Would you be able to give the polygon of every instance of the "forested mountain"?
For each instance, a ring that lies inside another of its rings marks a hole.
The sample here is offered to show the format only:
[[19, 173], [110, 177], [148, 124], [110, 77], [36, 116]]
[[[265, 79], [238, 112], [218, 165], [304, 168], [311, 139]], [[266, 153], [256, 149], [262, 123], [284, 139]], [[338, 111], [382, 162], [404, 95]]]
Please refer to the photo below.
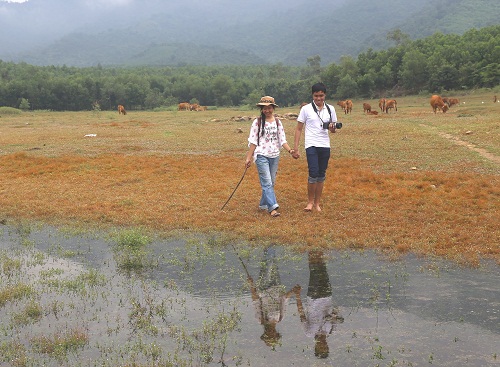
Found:
[[130, 110], [169, 108], [186, 101], [207, 106], [229, 106], [252, 105], [263, 95], [272, 95], [280, 101], [280, 106], [296, 105], [310, 98], [310, 85], [322, 80], [328, 87], [329, 95], [331, 99], [396, 97], [407, 94], [427, 93], [478, 88], [498, 88], [500, 84], [500, 25], [472, 29], [461, 35], [436, 33], [431, 36], [413, 41], [408, 39], [393, 31], [392, 36], [399, 44], [384, 50], [375, 51], [371, 49], [361, 53], [356, 58], [345, 56], [337, 63], [321, 66], [318, 57], [309, 57], [306, 66], [290, 66], [282, 64], [238, 65], [220, 65], [204, 66], [200, 65], [170, 66], [103, 67], [35, 66], [30, 64], [0, 61], [0, 106], [40, 110], [86, 110], [115, 109], [118, 104], [123, 104]]
[[70, 65], [74, 66], [111, 65], [135, 66], [140, 65], [170, 66], [281, 63], [288, 65], [304, 65], [309, 57], [319, 55], [322, 63], [336, 62], [344, 55], [355, 56], [369, 49], [380, 50], [394, 45], [394, 40], [387, 40], [387, 33], [399, 29], [411, 39], [426, 37], [436, 32], [462, 34], [469, 29], [499, 24], [500, 8], [497, 0], [387, 0], [380, 2], [369, 0], [332, 0], [316, 3], [305, 0], [276, 0], [265, 4], [256, 0], [237, 2], [226, 0], [112, 0], [29, 0], [23, 4], [0, 3], [0, 46], [0, 59], [26, 62], [37, 65]]

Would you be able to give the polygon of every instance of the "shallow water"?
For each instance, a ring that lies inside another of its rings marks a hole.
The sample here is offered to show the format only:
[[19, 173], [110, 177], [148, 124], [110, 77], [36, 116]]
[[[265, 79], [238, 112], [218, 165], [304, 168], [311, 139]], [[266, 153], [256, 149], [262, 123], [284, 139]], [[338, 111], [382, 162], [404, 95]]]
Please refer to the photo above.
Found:
[[[419, 259], [409, 256], [400, 261], [387, 262], [374, 252], [351, 252], [299, 253], [276, 246], [255, 248], [238, 244], [223, 244], [217, 239], [187, 234], [181, 239], [155, 239], [138, 253], [124, 255], [123, 250], [117, 251], [116, 240], [105, 234], [76, 234], [49, 227], [2, 227], [0, 238], [0, 257], [2, 264], [0, 292], [17, 283], [30, 284], [36, 291], [21, 298], [0, 303], [0, 325], [1, 365], [96, 366], [136, 365], [141, 366], [410, 366], [500, 366], [500, 267], [487, 262], [478, 269], [463, 268], [437, 259]], [[81, 330], [89, 337], [83, 345], [58, 354], [36, 348], [38, 339], [63, 335], [70, 330]], [[30, 322], [20, 321], [26, 305], [34, 302], [42, 306], [42, 315]], [[300, 291], [283, 300], [283, 295], [298, 285]], [[278, 323], [267, 322], [267, 333], [260, 320], [274, 318]], [[13, 268], [6, 265], [17, 259], [21, 265]], [[251, 283], [254, 287], [256, 300], [252, 301]], [[302, 301], [303, 313], [297, 306]]]

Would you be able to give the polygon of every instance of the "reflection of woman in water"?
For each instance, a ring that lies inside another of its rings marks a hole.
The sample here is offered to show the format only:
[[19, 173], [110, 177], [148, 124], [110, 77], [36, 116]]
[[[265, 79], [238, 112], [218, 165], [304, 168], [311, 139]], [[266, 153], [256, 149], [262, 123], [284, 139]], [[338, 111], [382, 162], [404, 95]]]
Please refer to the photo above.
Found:
[[315, 338], [315, 355], [319, 358], [327, 358], [329, 354], [329, 348], [327, 342], [327, 338], [335, 329], [337, 323], [342, 323], [343, 319], [333, 305], [332, 290], [326, 265], [321, 251], [311, 251], [309, 254], [309, 268], [310, 272], [309, 283], [306, 302], [306, 310], [304, 311], [300, 294], [296, 295], [298, 308], [301, 322], [306, 336]]
[[281, 338], [281, 334], [276, 330], [276, 326], [283, 318], [290, 298], [293, 293], [300, 295], [300, 286], [297, 285], [287, 292], [284, 285], [281, 282], [274, 248], [269, 247], [264, 250], [264, 258], [261, 264], [259, 277], [256, 285], [250, 275], [248, 275], [248, 280], [251, 288], [252, 300], [256, 312], [255, 317], [264, 328], [264, 332], [261, 337], [265, 344], [274, 348], [279, 342]]

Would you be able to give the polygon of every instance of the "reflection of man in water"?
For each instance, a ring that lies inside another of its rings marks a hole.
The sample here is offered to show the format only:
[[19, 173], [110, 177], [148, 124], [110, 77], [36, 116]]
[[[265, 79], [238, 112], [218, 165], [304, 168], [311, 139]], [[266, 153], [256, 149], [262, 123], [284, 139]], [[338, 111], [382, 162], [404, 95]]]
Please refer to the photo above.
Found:
[[273, 348], [280, 342], [281, 334], [276, 330], [276, 326], [283, 318], [290, 298], [293, 293], [300, 295], [300, 286], [297, 285], [287, 292], [284, 285], [281, 282], [276, 257], [275, 248], [269, 247], [264, 250], [264, 259], [262, 261], [258, 280], [256, 285], [249, 274], [248, 279], [250, 285], [253, 303], [256, 312], [255, 316], [259, 322], [264, 328], [264, 332], [261, 337], [265, 344]]
[[322, 251], [311, 251], [309, 254], [309, 268], [310, 272], [309, 283], [306, 302], [306, 311], [304, 311], [300, 294], [296, 295], [298, 308], [301, 322], [307, 337], [314, 337], [315, 341], [315, 356], [319, 358], [327, 358], [329, 354], [329, 349], [327, 341], [327, 337], [335, 330], [337, 323], [342, 323], [343, 319], [333, 305], [332, 290], [326, 265]]

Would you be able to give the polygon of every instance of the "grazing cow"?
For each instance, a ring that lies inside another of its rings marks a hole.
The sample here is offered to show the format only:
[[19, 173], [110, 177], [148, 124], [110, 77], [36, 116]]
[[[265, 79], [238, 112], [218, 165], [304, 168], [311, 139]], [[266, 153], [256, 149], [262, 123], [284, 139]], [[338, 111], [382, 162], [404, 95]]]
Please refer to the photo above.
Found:
[[118, 110], [119, 114], [121, 114], [126, 115], [127, 113], [123, 105], [118, 105]]
[[439, 95], [432, 95], [431, 99], [430, 100], [430, 104], [432, 107], [435, 114], [438, 108], [442, 110], [443, 114], [444, 112], [445, 114], [449, 107], [448, 106]]
[[386, 99], [384, 98], [383, 98], [379, 100], [379, 107], [381, 110], [381, 112], [384, 112], [385, 110]]
[[448, 101], [448, 107], [450, 107], [450, 109], [453, 105], [457, 105], [459, 104], [459, 100], [456, 98], [449, 98]]
[[392, 108], [396, 111], [397, 111], [397, 101], [394, 99], [390, 99], [392, 100], [386, 100], [385, 105], [385, 112], [388, 113], [389, 109], [393, 109]]
[[352, 113], [352, 111], [353, 105], [352, 100], [346, 100], [345, 103], [345, 111], [344, 109], [345, 114]]
[[370, 114], [371, 112], [371, 105], [368, 103], [363, 103], [363, 107], [364, 113]]
[[346, 100], [341, 100], [343, 101], [339, 101], [338, 100], [337, 105], [341, 107], [344, 112], [345, 112], [346, 108]]
[[194, 104], [190, 104], [190, 110], [193, 111], [198, 111], [198, 109], [200, 106], [199, 104], [195, 103]]
[[442, 97], [443, 102], [448, 105], [449, 108], [449, 99], [446, 97]]
[[184, 103], [179, 103], [178, 106], [178, 111], [186, 110], [184, 111], [190, 111], [190, 103], [186, 102], [182, 102]]

